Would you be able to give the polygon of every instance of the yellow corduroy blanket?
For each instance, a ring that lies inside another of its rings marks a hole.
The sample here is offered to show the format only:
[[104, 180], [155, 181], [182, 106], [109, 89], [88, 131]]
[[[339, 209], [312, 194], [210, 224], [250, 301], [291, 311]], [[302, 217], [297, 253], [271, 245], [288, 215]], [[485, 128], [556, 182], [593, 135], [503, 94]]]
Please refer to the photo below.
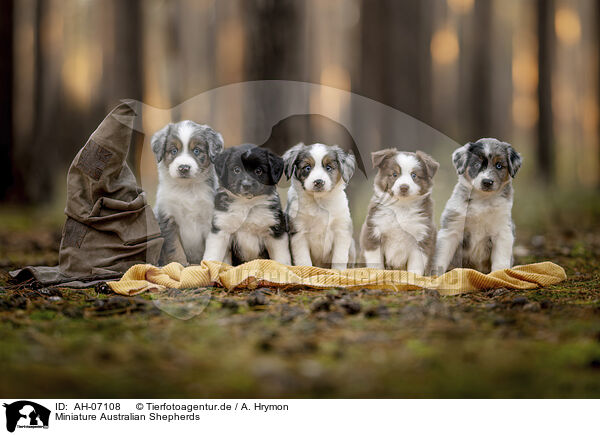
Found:
[[182, 289], [215, 286], [221, 286], [230, 290], [237, 289], [252, 289], [262, 286], [290, 289], [300, 287], [319, 289], [335, 288], [356, 289], [362, 288], [403, 290], [434, 289], [445, 295], [453, 295], [480, 290], [504, 287], [523, 290], [546, 286], [560, 282], [567, 278], [563, 268], [551, 262], [545, 262], [516, 266], [512, 268], [484, 274], [472, 269], [454, 269], [438, 277], [426, 277], [416, 275], [410, 272], [395, 270], [379, 270], [367, 268], [336, 270], [304, 266], [286, 266], [271, 260], [255, 260], [235, 267], [220, 262], [204, 261], [199, 265], [185, 267], [175, 262], [161, 268], [147, 264], [140, 264], [131, 267], [119, 281], [107, 282], [112, 290], [119, 294], [132, 296], [148, 290], [159, 290], [167, 288], [175, 288]]

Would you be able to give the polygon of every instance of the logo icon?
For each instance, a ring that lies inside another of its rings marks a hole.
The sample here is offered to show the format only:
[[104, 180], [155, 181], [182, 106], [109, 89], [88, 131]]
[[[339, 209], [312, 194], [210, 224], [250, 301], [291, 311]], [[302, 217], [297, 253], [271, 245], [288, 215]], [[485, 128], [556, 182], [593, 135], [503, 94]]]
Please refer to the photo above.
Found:
[[34, 402], [25, 400], [22, 400], [7, 404], [2, 405], [6, 408], [6, 427], [9, 432], [14, 432], [16, 428], [48, 428], [49, 420], [51, 411], [45, 407]]

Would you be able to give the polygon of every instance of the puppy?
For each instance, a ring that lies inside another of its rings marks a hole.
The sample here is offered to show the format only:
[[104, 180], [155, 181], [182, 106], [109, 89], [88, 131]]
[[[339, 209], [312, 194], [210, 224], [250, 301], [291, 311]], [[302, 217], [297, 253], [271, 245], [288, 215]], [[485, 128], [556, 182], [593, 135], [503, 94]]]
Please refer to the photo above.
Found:
[[286, 151], [284, 155], [286, 177], [293, 179], [288, 192], [287, 214], [290, 234], [290, 243], [292, 258], [295, 265], [310, 265], [343, 269], [354, 263], [355, 257], [352, 222], [345, 190], [347, 184], [355, 171], [355, 157], [336, 146], [329, 146], [318, 143], [307, 146], [301, 143]]
[[454, 151], [452, 159], [458, 175], [458, 180], [442, 214], [441, 227], [437, 239], [436, 274], [443, 274], [450, 266], [472, 268], [484, 273], [512, 267], [512, 250], [514, 239], [514, 226], [511, 216], [513, 197], [512, 181], [521, 166], [521, 156], [507, 143], [491, 138], [483, 138], [473, 143], [469, 143]]
[[433, 218], [433, 202], [431, 198], [433, 178], [439, 167], [439, 163], [426, 153], [419, 151], [415, 153], [399, 151], [395, 149], [385, 149], [371, 154], [373, 167], [378, 169], [374, 184], [374, 193], [369, 206], [368, 213], [361, 232], [361, 241], [362, 255], [367, 267], [406, 270], [422, 276], [430, 271], [434, 254], [436, 233]]
[[223, 147], [223, 139], [221, 135], [208, 126], [198, 124], [190, 120], [177, 123], [170, 123], [153, 135], [151, 143], [158, 165], [158, 183], [155, 211], [164, 240], [160, 258], [160, 264], [166, 264], [175, 261], [185, 265], [192, 263], [199, 263], [203, 258], [206, 238], [211, 228], [216, 181], [214, 169], [212, 162]]
[[215, 197], [215, 208], [211, 233], [208, 239], [205, 260], [223, 261], [234, 264], [250, 261], [259, 258], [270, 258], [284, 264], [291, 264], [286, 223], [276, 186], [282, 174], [284, 165], [282, 158], [263, 148], [250, 144], [246, 144], [226, 149], [216, 157], [215, 165], [220, 187]]

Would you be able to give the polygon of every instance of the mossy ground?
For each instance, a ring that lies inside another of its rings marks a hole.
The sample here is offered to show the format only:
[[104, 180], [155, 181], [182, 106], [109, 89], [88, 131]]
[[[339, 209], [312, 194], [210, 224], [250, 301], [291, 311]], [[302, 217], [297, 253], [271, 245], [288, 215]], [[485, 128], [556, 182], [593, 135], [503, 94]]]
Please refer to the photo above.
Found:
[[[551, 260], [565, 267], [569, 278], [561, 284], [531, 291], [495, 290], [445, 298], [433, 291], [394, 292], [390, 291], [280, 291], [262, 288], [251, 292], [227, 292], [219, 288], [125, 298], [111, 294], [103, 285], [84, 290], [15, 288], [7, 285], [6, 271], [27, 264], [55, 264], [60, 233], [52, 225], [35, 227], [0, 230], [0, 314], [0, 394], [5, 397], [518, 397], [600, 397], [600, 232], [595, 229], [551, 229], [542, 237], [534, 231], [520, 237], [518, 263]], [[196, 316], [184, 321], [157, 308], [156, 297], [163, 305], [170, 300], [178, 317], [195, 312]]]

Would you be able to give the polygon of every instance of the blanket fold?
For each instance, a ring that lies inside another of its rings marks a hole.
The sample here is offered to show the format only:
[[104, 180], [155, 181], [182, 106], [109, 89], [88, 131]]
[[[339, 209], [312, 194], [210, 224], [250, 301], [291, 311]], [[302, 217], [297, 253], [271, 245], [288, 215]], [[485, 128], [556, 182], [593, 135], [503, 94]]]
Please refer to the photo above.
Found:
[[255, 260], [235, 267], [215, 261], [204, 261], [199, 265], [185, 267], [175, 262], [161, 268], [147, 264], [139, 264], [131, 267], [120, 280], [107, 283], [113, 291], [119, 294], [132, 296], [150, 290], [159, 290], [167, 288], [181, 289], [216, 286], [221, 286], [227, 289], [253, 289], [259, 286], [274, 287], [286, 289], [297, 287], [307, 287], [315, 289], [337, 288], [354, 289], [366, 288], [373, 289], [391, 289], [399, 291], [423, 289], [435, 289], [445, 295], [453, 295], [480, 290], [504, 287], [521, 290], [536, 288], [558, 283], [567, 278], [563, 268], [551, 262], [545, 262], [516, 266], [512, 268], [484, 274], [472, 269], [454, 269], [438, 277], [422, 277], [406, 271], [392, 270], [379, 270], [367, 268], [336, 270], [305, 266], [286, 266], [271, 260]]

